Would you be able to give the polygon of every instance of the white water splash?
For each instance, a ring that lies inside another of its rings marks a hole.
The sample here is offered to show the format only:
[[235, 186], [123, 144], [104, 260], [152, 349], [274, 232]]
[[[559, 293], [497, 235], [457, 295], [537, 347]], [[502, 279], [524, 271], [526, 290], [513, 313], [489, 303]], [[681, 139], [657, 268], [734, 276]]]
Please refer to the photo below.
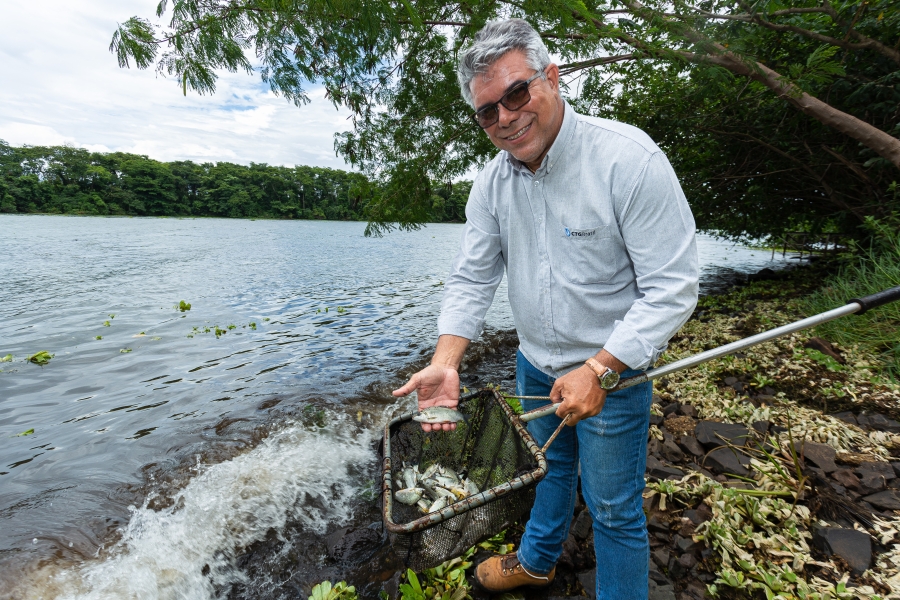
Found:
[[[374, 459], [370, 446], [372, 433], [362, 433], [338, 419], [326, 429], [313, 430], [297, 425], [275, 433], [254, 449], [229, 461], [211, 466], [179, 492], [172, 507], [157, 511], [146, 508], [135, 509], [120, 541], [96, 560], [74, 570], [58, 573], [43, 582], [39, 590], [32, 587], [26, 597], [55, 597], [61, 600], [139, 599], [143, 600], [198, 599], [215, 597], [215, 587], [242, 580], [243, 576], [232, 566], [234, 556], [251, 543], [264, 539], [270, 529], [281, 530], [289, 520], [300, 522], [306, 530], [324, 533], [327, 523], [350, 519], [350, 500], [359, 490], [359, 484], [350, 481], [350, 466], [365, 464]], [[308, 506], [304, 503], [307, 494], [324, 497], [326, 508]]]

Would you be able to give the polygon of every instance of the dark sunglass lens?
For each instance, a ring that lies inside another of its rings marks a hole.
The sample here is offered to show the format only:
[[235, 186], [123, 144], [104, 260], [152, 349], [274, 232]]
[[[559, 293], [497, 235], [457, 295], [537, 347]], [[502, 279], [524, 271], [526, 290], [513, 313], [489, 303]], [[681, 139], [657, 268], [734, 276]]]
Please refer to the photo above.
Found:
[[483, 127], [488, 127], [498, 120], [498, 111], [496, 106], [489, 106], [476, 113], [476, 119], [479, 125]]
[[516, 110], [520, 108], [530, 100], [530, 96], [527, 84], [521, 84], [521, 85], [509, 91], [505, 97], [504, 105], [508, 107], [511, 110]]

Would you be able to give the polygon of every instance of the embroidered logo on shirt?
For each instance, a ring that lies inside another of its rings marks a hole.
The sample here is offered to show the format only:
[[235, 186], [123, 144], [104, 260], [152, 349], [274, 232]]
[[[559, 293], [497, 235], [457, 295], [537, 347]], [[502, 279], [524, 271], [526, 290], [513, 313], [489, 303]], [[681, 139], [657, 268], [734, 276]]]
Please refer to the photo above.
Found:
[[571, 230], [569, 227], [564, 228], [566, 237], [575, 237], [579, 238], [584, 237], [590, 237], [596, 235], [597, 231], [596, 228], [588, 230]]

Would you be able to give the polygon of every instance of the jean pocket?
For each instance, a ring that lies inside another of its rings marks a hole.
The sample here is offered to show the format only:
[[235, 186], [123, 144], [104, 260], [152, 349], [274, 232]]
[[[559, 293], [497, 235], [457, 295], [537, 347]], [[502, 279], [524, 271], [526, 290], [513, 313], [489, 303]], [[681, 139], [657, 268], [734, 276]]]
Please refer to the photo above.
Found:
[[608, 282], [617, 271], [616, 243], [612, 236], [611, 226], [601, 226], [591, 227], [564, 227], [562, 235], [550, 244], [550, 258], [552, 262], [552, 268], [568, 281], [575, 284], [593, 284]]

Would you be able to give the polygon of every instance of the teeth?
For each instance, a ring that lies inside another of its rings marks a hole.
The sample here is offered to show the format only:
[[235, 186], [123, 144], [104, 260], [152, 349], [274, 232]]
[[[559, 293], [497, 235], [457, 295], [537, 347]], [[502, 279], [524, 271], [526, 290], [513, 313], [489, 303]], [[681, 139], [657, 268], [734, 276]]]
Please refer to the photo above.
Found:
[[530, 130], [530, 125], [528, 125], [515, 134], [511, 136], [508, 137], [507, 140], [513, 140], [517, 139], [523, 135], [529, 128]]

